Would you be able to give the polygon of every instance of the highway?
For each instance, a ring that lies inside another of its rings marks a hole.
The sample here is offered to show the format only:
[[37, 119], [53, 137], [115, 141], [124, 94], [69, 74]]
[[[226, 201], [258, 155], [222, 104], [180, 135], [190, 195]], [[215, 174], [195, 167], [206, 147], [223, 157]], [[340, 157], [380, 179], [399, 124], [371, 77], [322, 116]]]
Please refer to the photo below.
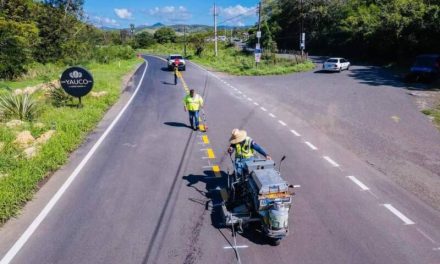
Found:
[[[127, 91], [132, 98], [126, 108], [117, 104], [83, 146], [73, 154], [70, 163], [50, 179], [32, 202], [28, 204], [19, 218], [11, 220], [0, 231], [0, 259], [7, 254], [12, 263], [262, 263], [440, 263], [440, 212], [366, 162], [356, 153], [307, 122], [303, 115], [290, 111], [282, 105], [289, 99], [267, 89], [248, 89], [259, 84], [245, 79], [229, 79], [190, 63], [187, 68], [177, 86], [172, 85], [173, 74], [165, 70], [165, 62], [157, 57], [145, 56], [146, 62], [135, 72], [133, 87]], [[302, 186], [296, 191], [290, 217], [291, 234], [277, 246], [271, 246], [257, 233], [237, 234], [234, 238], [230, 229], [221, 227], [218, 203], [222, 201], [220, 190], [225, 187], [224, 175], [233, 168], [226, 151], [231, 130], [236, 127], [247, 130], [248, 134], [269, 152], [277, 163], [283, 155], [288, 156], [281, 168], [282, 175], [289, 183]], [[207, 133], [193, 132], [188, 126], [188, 116], [183, 110], [184, 85], [194, 89], [204, 97], [208, 129]], [[16, 242], [39, 214], [78, 166], [82, 166], [75, 178], [35, 229], [17, 248]], [[101, 142], [86, 163], [81, 163], [97, 142]], [[270, 87], [269, 79], [259, 79], [262, 87]], [[111, 123], [121, 109], [125, 109], [116, 123]], [[220, 169], [222, 178], [212, 172], [215, 165]], [[13, 254], [9, 253], [15, 243], [17, 251]]]

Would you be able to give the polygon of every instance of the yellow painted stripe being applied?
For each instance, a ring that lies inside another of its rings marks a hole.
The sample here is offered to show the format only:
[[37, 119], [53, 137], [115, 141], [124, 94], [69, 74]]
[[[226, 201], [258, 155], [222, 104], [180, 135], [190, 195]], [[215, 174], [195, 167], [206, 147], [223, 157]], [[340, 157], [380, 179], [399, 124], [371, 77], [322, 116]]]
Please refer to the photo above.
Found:
[[202, 124], [200, 124], [199, 127], [200, 131], [205, 131], [205, 126]]
[[221, 178], [221, 176], [220, 167], [218, 165], [214, 165], [212, 168], [212, 169], [214, 173], [215, 177], [220, 178]]
[[206, 150], [208, 151], [207, 152], [208, 158], [213, 159], [215, 159], [215, 156], [214, 151], [210, 148]]
[[209, 142], [210, 144], [209, 139], [207, 135], [203, 135], [202, 138], [202, 139], [204, 143], [205, 144], [209, 144]]
[[213, 167], [212, 165], [212, 169], [214, 173], [216, 172], [220, 172], [220, 167], [218, 165], [214, 165]]
[[228, 199], [228, 194], [226, 190], [227, 189], [221, 189], [220, 193], [223, 200], [224, 201], [226, 202]]

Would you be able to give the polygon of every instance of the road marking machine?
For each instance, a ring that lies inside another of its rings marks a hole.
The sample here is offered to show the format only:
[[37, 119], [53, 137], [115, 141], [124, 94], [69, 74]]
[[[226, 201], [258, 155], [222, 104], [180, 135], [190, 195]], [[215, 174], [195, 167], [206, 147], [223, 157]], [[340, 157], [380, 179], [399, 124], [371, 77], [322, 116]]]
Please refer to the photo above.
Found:
[[[288, 221], [289, 219], [289, 213], [292, 203], [292, 199], [294, 192], [290, 190], [294, 187], [283, 180], [279, 171], [275, 169], [275, 163], [271, 160], [254, 160], [246, 162], [242, 175], [239, 175], [235, 172], [228, 176], [228, 200], [222, 205], [222, 209], [225, 226], [237, 227], [241, 232], [245, 229], [251, 229], [260, 225], [260, 231], [269, 241], [272, 245], [278, 245], [282, 239], [288, 235], [289, 231]], [[284, 155], [281, 161], [285, 159]]]

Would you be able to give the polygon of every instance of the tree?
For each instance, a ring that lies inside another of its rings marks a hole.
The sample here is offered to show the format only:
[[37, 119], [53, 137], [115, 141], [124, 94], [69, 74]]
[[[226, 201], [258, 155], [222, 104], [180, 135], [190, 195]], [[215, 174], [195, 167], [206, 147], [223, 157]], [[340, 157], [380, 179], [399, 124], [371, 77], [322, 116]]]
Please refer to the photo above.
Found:
[[16, 77], [25, 72], [26, 70], [25, 66], [32, 61], [32, 48], [38, 38], [38, 30], [34, 24], [30, 23], [21, 23], [5, 19], [0, 17], [0, 78], [6, 78], [11, 79]]
[[194, 46], [195, 50], [195, 55], [200, 57], [202, 54], [205, 48], [206, 44], [206, 39], [212, 34], [210, 33], [194, 33], [189, 36], [189, 42]]
[[159, 29], [154, 33], [154, 38], [155, 38], [157, 42], [162, 44], [165, 43], [175, 42], [176, 40], [176, 35], [175, 31], [171, 28], [167, 27], [163, 27]]
[[145, 31], [135, 35], [134, 38], [135, 44], [135, 48], [147, 48], [152, 45], [156, 42], [152, 34], [149, 33]]

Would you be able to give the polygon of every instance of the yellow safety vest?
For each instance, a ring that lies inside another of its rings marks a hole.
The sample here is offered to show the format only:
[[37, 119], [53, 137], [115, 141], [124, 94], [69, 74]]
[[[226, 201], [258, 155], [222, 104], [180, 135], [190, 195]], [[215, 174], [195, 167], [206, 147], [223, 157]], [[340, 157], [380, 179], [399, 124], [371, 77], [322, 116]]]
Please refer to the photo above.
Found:
[[245, 159], [246, 159], [250, 158], [254, 156], [254, 151], [251, 145], [252, 139], [249, 137], [247, 137], [242, 145], [239, 143], [235, 145], [236, 151], [236, 158]]
[[189, 95], [186, 96], [183, 101], [188, 111], [198, 111], [203, 105], [203, 101], [202, 97], [197, 94], [193, 97], [192, 97]]

